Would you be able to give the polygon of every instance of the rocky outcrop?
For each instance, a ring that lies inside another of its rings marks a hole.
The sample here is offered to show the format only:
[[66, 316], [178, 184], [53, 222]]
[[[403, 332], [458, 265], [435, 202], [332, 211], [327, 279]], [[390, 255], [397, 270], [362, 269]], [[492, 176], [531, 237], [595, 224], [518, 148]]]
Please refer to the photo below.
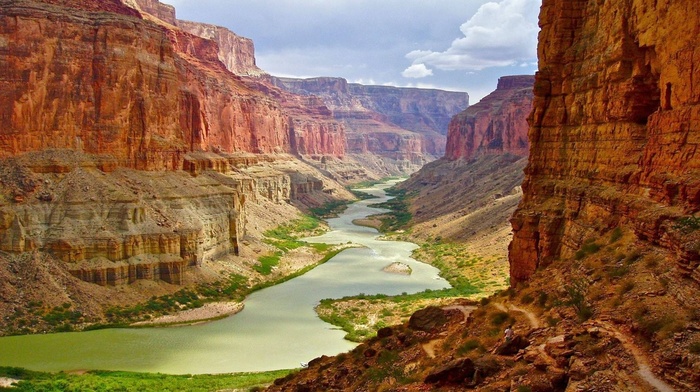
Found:
[[162, 172], [119, 169], [108, 172], [98, 169], [99, 160], [68, 150], [53, 150], [2, 160], [0, 166], [0, 252], [14, 253], [41, 252], [63, 262], [70, 273], [83, 280], [102, 285], [120, 285], [142, 280], [162, 280], [175, 284], [183, 284], [185, 275], [194, 268], [228, 254], [238, 254], [241, 238], [246, 235], [246, 205], [265, 202], [286, 205], [296, 201], [333, 194], [337, 197], [347, 198], [338, 184], [335, 188], [308, 166], [302, 168], [292, 156], [264, 156], [249, 154], [226, 155], [210, 153], [191, 153], [184, 157], [188, 171]]
[[176, 25], [180, 28], [190, 33], [216, 42], [219, 48], [218, 57], [228, 70], [237, 75], [259, 76], [265, 73], [256, 66], [254, 54], [254, 45], [251, 39], [239, 36], [224, 27], [196, 22], [177, 20]]
[[515, 234], [510, 248], [511, 284], [528, 279], [539, 267], [547, 265], [556, 258], [572, 256], [586, 239], [622, 224], [632, 227], [639, 239], [675, 251], [680, 270], [700, 282], [697, 227], [693, 215], [700, 210], [700, 158], [697, 153], [700, 133], [700, 81], [696, 76], [700, 63], [700, 52], [694, 38], [700, 33], [700, 5], [694, 1], [661, 2], [641, 0], [619, 2], [544, 0], [540, 17], [539, 64], [534, 90], [535, 96], [530, 133], [531, 150], [524, 185], [524, 200], [511, 221]]
[[468, 107], [468, 95], [465, 93], [436, 90], [391, 87], [387, 86], [368, 86], [350, 83], [341, 78], [324, 78], [307, 79], [271, 78], [271, 82], [293, 93], [320, 97], [336, 118], [341, 121], [347, 128], [348, 152], [356, 154], [372, 153], [398, 160], [404, 160], [418, 166], [425, 162], [425, 155], [440, 156], [444, 153], [445, 137], [451, 116]]
[[497, 89], [453, 118], [449, 125], [445, 156], [449, 160], [464, 159], [471, 159], [478, 155], [510, 153], [519, 156], [527, 156], [529, 147], [527, 118], [531, 110], [533, 97], [534, 76], [522, 75], [518, 76], [506, 76], [499, 78]]
[[[22, 203], [0, 203], [0, 251], [16, 253], [35, 251], [45, 252], [62, 261], [73, 275], [87, 281], [104, 285], [131, 283], [140, 279], [162, 280], [180, 285], [187, 270], [204, 262], [238, 250], [240, 237], [244, 234], [244, 198], [254, 190], [228, 187], [210, 176], [192, 176], [184, 172], [161, 173], [127, 170], [106, 173], [96, 168], [88, 157], [77, 155], [70, 151], [53, 151], [3, 161], [2, 183], [9, 189], [16, 183], [15, 195], [21, 195]], [[25, 161], [31, 161], [35, 169], [45, 162], [64, 160], [61, 166], [73, 169], [62, 173], [55, 173], [50, 170], [27, 171]], [[33, 184], [23, 189], [21, 184]]]

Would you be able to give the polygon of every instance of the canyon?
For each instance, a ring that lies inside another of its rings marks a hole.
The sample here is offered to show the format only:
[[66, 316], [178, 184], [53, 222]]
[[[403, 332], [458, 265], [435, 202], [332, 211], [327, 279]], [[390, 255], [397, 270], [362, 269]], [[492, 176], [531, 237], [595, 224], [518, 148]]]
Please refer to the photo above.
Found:
[[[413, 174], [398, 189], [406, 194], [411, 220], [405, 230], [394, 234], [424, 245], [469, 244], [476, 256], [509, 273], [508, 288], [487, 298], [457, 300], [418, 311], [404, 324], [384, 328], [349, 353], [313, 359], [306, 368], [274, 382], [270, 391], [391, 390], [627, 391], [694, 390], [700, 383], [700, 162], [696, 154], [700, 129], [700, 85], [695, 74], [699, 61], [700, 7], [695, 1], [635, 0], [616, 2], [589, 0], [542, 0], [536, 76], [502, 76], [495, 91], [469, 108], [467, 93], [357, 85], [340, 78], [288, 79], [268, 75], [255, 64], [253, 42], [219, 26], [177, 20], [174, 8], [154, 0], [58, 1], [0, 0], [0, 89], [0, 160], [0, 312], [3, 331], [22, 331], [9, 317], [42, 301], [47, 309], [73, 305], [93, 323], [104, 321], [109, 307], [133, 303], [238, 273], [260, 283], [255, 260], [276, 250], [263, 240], [264, 232], [328, 202], [355, 199], [344, 185], [394, 174]], [[510, 342], [500, 337], [511, 324], [517, 337]]]
[[[241, 267], [254, 276], [251, 266], [259, 256], [275, 250], [262, 241], [264, 232], [328, 202], [355, 198], [344, 187], [351, 182], [412, 173], [436, 155], [440, 129], [453, 114], [468, 106], [468, 94], [428, 90], [358, 86], [343, 99], [365, 102], [361, 116], [376, 133], [361, 135], [361, 126], [351, 127], [344, 121], [341, 108], [328, 105], [321, 90], [315, 94], [292, 92], [256, 66], [253, 41], [222, 27], [176, 19], [175, 8], [156, 0], [94, 1], [0, 1], [0, 63], [2, 67], [0, 107], [0, 183], [0, 252], [5, 300], [0, 306], [0, 314], [12, 314], [27, 304], [42, 301], [47, 309], [69, 303], [93, 321], [101, 321], [108, 306], [131, 304], [201, 283], [215, 281]], [[392, 123], [405, 113], [422, 120], [419, 130]]]
[[[700, 126], [697, 68], [700, 52], [694, 38], [700, 31], [700, 9], [696, 2], [631, 0], [626, 2], [543, 0], [540, 15], [538, 62], [528, 127], [513, 127], [509, 139], [501, 140], [499, 133], [478, 131], [479, 124], [493, 123], [488, 116], [480, 117], [475, 104], [451, 122], [445, 158], [429, 164], [403, 184], [412, 213], [412, 235], [424, 241], [468, 241], [481, 237], [470, 216], [475, 204], [495, 206], [518, 181], [491, 172], [480, 185], [476, 180], [491, 167], [516, 160], [517, 154], [529, 143], [520, 198], [511, 205], [512, 239], [507, 249], [511, 288], [477, 302], [463, 300], [418, 311], [405, 323], [379, 330], [377, 335], [347, 354], [315, 359], [300, 373], [276, 380], [270, 391], [360, 390], [443, 391], [453, 390], [556, 391], [601, 390], [611, 391], [696, 390], [700, 384], [699, 281], [698, 173], [697, 138]], [[512, 342], [500, 337], [511, 324], [516, 333]], [[467, 195], [470, 187], [480, 187], [485, 199]], [[429, 199], [449, 201], [452, 206], [441, 209]], [[529, 139], [522, 143], [525, 128]], [[524, 104], [511, 109], [526, 110]]]

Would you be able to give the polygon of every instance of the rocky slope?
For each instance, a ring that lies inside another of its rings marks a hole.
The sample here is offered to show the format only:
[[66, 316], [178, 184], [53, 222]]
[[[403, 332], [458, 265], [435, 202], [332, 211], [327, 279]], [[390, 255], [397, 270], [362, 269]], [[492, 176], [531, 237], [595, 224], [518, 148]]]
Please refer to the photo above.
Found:
[[491, 257], [505, 262], [507, 255], [507, 246], [511, 238], [511, 229], [508, 221], [521, 199], [522, 193], [521, 186], [527, 151], [527, 119], [532, 105], [534, 76], [521, 75], [500, 77], [497, 89], [479, 102], [454, 116], [449, 125], [445, 157], [424, 166], [398, 187], [411, 194], [410, 210], [413, 215], [412, 224], [412, 236], [421, 243], [436, 238], [470, 244], [484, 257]]
[[470, 159], [480, 155], [509, 153], [519, 156], [527, 156], [529, 147], [527, 118], [532, 108], [534, 76], [522, 75], [518, 76], [507, 76], [499, 78], [496, 90], [452, 119], [449, 126], [445, 157], [451, 160], [460, 159]]
[[344, 79], [326, 77], [307, 79], [277, 78], [272, 77], [271, 82], [284, 89], [297, 94], [319, 96], [332, 112], [334, 116], [347, 127], [347, 152], [362, 159], [362, 155], [373, 154], [395, 161], [404, 162], [404, 167], [415, 170], [432, 157], [443, 156], [448, 122], [452, 116], [468, 106], [468, 94], [464, 93], [434, 90], [380, 86], [367, 86], [348, 82]]
[[[636, 0], [620, 2], [544, 0], [540, 14], [539, 61], [529, 139], [531, 145], [522, 201], [512, 219], [514, 235], [509, 252], [512, 288], [483, 302], [466, 319], [452, 307], [418, 312], [407, 324], [380, 331], [378, 337], [341, 356], [316, 359], [300, 374], [277, 381], [270, 391], [352, 390], [449, 391], [465, 389], [519, 391], [676, 391], [696, 390], [700, 382], [700, 288], [698, 281], [700, 226], [697, 217], [700, 160], [696, 154], [700, 114], [698, 78], [694, 75], [700, 53], [694, 39], [700, 31], [700, 10], [698, 2], [687, 0], [677, 2]], [[508, 324], [513, 324], [517, 336], [510, 345], [499, 338]]]

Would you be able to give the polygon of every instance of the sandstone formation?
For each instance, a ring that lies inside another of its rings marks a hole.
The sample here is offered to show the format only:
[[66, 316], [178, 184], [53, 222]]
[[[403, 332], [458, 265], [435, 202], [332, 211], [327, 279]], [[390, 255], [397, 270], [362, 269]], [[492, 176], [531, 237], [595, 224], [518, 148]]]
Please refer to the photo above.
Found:
[[519, 156], [527, 156], [529, 147], [527, 118], [532, 108], [534, 76], [523, 75], [519, 76], [506, 76], [499, 78], [496, 90], [491, 93], [453, 118], [449, 125], [445, 156], [449, 160], [464, 159], [470, 159], [480, 155], [509, 153]]
[[673, 251], [680, 270], [700, 283], [698, 236], [695, 214], [700, 210], [700, 158], [697, 153], [700, 130], [700, 80], [697, 76], [700, 59], [700, 50], [695, 39], [700, 32], [700, 5], [694, 1], [657, 1], [639, 0], [619, 2], [544, 0], [540, 17], [539, 64], [534, 90], [535, 96], [530, 133], [531, 151], [524, 184], [524, 199], [512, 220], [515, 236], [510, 248], [511, 284], [526, 280], [540, 267], [547, 265], [557, 258], [571, 256], [580, 249], [585, 239], [622, 225], [632, 226], [637, 238]]
[[[261, 166], [261, 160], [279, 160], [282, 167], [292, 159], [249, 154], [291, 153], [343, 157], [345, 144], [344, 130], [318, 98], [290, 94], [261, 80], [237, 76], [260, 74], [254, 62], [252, 42], [223, 28], [176, 20], [174, 7], [149, 0], [137, 0], [124, 2], [0, 1], [0, 59], [3, 69], [0, 117], [5, 125], [0, 132], [0, 155], [4, 165], [0, 228], [0, 250], [12, 253], [44, 251], [67, 263], [74, 276], [100, 284], [130, 283], [142, 279], [182, 283], [184, 271], [227, 252], [238, 252], [239, 240], [244, 234], [244, 201], [254, 202], [258, 194], [276, 203], [287, 203], [304, 198], [312, 204], [319, 201], [328, 190], [321, 174], [301, 175]], [[182, 170], [188, 173], [158, 174], [160, 170]], [[125, 172], [121, 169], [145, 169], [151, 173]], [[168, 217], [166, 211], [181, 211]]]
[[447, 128], [451, 117], [468, 106], [468, 97], [466, 93], [410, 88], [400, 88], [385, 86], [367, 86], [348, 82], [344, 79], [326, 77], [306, 79], [276, 78], [272, 76], [271, 82], [293, 93], [320, 97], [336, 118], [346, 126], [347, 152], [360, 158], [368, 153], [380, 156], [399, 163], [399, 170], [414, 171], [427, 161], [426, 157], [440, 157], [444, 152]]
[[[7, 125], [0, 134], [0, 154], [4, 157], [52, 148], [68, 148], [93, 154], [107, 154], [116, 158], [119, 166], [152, 170], [182, 168], [183, 156], [187, 151], [206, 151], [272, 153], [307, 153], [343, 156], [345, 143], [343, 130], [319, 100], [285, 93], [259, 80], [242, 80], [234, 71], [246, 76], [261, 73], [254, 63], [252, 43], [220, 27], [184, 22], [178, 28], [171, 7], [150, 1], [137, 1], [141, 13], [121, 4], [82, 2], [79, 7], [67, 2], [50, 3], [27, 1], [1, 2], [3, 17], [0, 21], [0, 41], [3, 45], [2, 61], [6, 74], [0, 82], [5, 93], [0, 101], [0, 116]], [[86, 31], [94, 31], [90, 39], [73, 39], [83, 37]]]
[[254, 45], [251, 39], [239, 36], [224, 27], [191, 21], [176, 20], [175, 24], [181, 29], [200, 37], [208, 39], [216, 42], [219, 48], [218, 57], [228, 70], [237, 75], [244, 76], [259, 76], [265, 73], [255, 65], [254, 49]]

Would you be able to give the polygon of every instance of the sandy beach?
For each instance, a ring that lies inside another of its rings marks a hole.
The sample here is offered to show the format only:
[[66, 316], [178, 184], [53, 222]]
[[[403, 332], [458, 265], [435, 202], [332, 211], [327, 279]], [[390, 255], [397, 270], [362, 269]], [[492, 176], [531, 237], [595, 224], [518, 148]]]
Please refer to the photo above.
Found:
[[235, 314], [243, 310], [245, 304], [237, 302], [214, 302], [205, 304], [201, 307], [193, 309], [189, 309], [178, 312], [174, 314], [157, 317], [150, 320], [137, 322], [130, 325], [135, 326], [173, 324], [187, 324], [205, 321]]

